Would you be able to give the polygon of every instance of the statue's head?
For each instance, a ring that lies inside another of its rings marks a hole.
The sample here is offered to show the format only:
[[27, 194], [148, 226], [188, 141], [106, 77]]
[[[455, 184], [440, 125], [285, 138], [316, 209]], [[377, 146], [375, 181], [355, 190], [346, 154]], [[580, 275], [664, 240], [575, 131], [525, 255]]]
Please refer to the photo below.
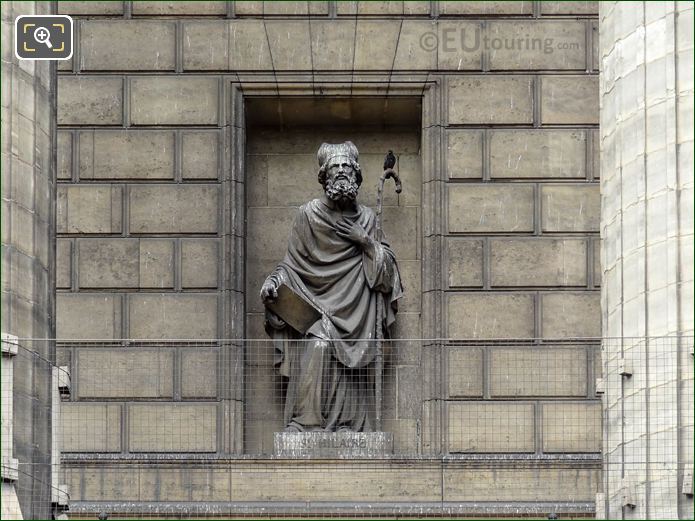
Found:
[[319, 164], [318, 181], [323, 187], [328, 198], [332, 200], [355, 200], [362, 181], [362, 172], [358, 162], [359, 152], [352, 142], [348, 141], [341, 144], [333, 144], [323, 143], [320, 147], [317, 155]]

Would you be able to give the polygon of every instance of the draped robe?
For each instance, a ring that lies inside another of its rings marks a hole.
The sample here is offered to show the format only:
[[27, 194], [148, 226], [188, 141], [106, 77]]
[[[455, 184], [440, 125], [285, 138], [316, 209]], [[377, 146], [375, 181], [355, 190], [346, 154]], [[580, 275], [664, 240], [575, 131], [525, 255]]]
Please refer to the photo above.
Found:
[[[322, 429], [331, 430], [344, 428], [359, 431], [373, 430], [374, 398], [373, 367], [369, 366], [376, 356], [377, 327], [381, 327], [386, 339], [397, 312], [397, 301], [403, 294], [400, 276], [394, 254], [386, 242], [376, 242], [376, 216], [372, 209], [358, 204], [349, 210], [333, 209], [326, 198], [315, 199], [300, 207], [290, 234], [287, 254], [269, 277], [278, 285], [284, 283], [319, 310], [321, 316], [303, 336], [266, 309], [266, 330], [274, 341], [276, 352], [276, 362], [281, 374], [289, 378], [285, 408], [285, 424], [300, 430]], [[374, 251], [363, 250], [360, 246], [336, 234], [336, 222], [341, 219], [359, 223], [374, 242]], [[382, 316], [377, 316], [377, 299], [383, 299]]]

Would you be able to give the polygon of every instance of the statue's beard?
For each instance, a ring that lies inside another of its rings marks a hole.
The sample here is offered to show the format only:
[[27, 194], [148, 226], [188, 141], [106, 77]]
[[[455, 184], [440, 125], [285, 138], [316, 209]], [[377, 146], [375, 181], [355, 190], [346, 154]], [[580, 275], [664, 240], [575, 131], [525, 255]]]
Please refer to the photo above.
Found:
[[350, 180], [340, 179], [334, 182], [327, 178], [324, 188], [326, 196], [333, 201], [342, 203], [355, 201], [357, 196], [359, 187], [356, 182]]

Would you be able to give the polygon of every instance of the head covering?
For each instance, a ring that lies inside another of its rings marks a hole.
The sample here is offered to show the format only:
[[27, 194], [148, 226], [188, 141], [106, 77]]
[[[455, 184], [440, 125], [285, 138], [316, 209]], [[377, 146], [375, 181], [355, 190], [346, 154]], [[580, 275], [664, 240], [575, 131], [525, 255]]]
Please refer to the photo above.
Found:
[[319, 167], [323, 167], [332, 158], [340, 156], [345, 156], [357, 163], [359, 154], [356, 146], [351, 141], [347, 141], [340, 144], [333, 144], [323, 143], [320, 147], [317, 155]]

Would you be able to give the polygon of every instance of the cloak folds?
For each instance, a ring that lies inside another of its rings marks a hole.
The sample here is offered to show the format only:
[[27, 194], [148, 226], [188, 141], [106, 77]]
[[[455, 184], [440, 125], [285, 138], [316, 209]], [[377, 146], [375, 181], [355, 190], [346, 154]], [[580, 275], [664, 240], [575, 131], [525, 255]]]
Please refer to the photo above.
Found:
[[[336, 222], [341, 219], [359, 223], [373, 240], [376, 235], [376, 215], [370, 208], [360, 205], [349, 211], [332, 210], [322, 199], [315, 199], [300, 207], [290, 234], [287, 255], [270, 276], [278, 285], [285, 284], [312, 304], [321, 314], [321, 318], [314, 323], [303, 337], [267, 309], [266, 330], [273, 340], [276, 350], [276, 362], [281, 374], [290, 378], [285, 414], [286, 425], [297, 416], [297, 404], [306, 403], [308, 397], [302, 395], [307, 384], [298, 381], [307, 378], [308, 367], [316, 365], [312, 392], [317, 416], [322, 416], [322, 427], [331, 427], [329, 417], [358, 430], [354, 421], [341, 421], [347, 405], [354, 411], [360, 409], [362, 429], [368, 422], [362, 411], [374, 390], [364, 382], [341, 382], [335, 371], [343, 375], [362, 368], [362, 380], [368, 372], [364, 369], [376, 356], [376, 327], [382, 327], [385, 339], [397, 313], [397, 302], [403, 291], [394, 253], [386, 243], [377, 243], [372, 257], [352, 242], [336, 234]], [[328, 349], [319, 362], [308, 362], [306, 353], [307, 339], [324, 339]], [[377, 317], [377, 298], [384, 299], [382, 316]], [[336, 393], [342, 393], [341, 403], [336, 403]], [[326, 364], [336, 365], [331, 370]]]

